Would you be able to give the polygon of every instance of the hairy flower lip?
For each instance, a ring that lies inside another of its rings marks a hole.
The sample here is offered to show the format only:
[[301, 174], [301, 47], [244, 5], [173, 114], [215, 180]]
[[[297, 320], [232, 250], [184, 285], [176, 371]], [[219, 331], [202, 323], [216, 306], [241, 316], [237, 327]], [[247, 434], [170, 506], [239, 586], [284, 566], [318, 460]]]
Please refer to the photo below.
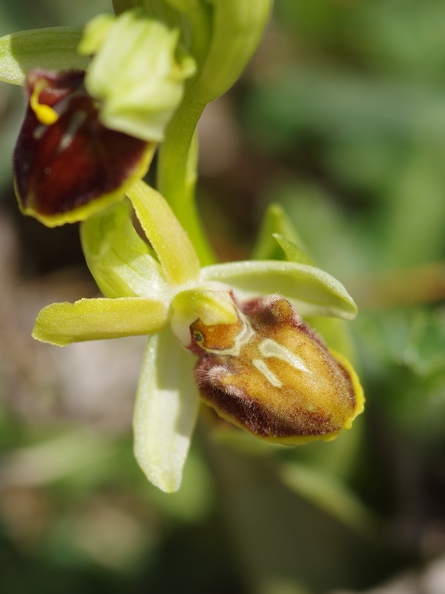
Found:
[[[236, 303], [249, 325], [250, 331], [235, 354], [233, 348], [223, 348], [237, 343], [232, 334], [232, 328], [241, 334], [240, 330], [231, 325], [213, 329], [199, 322], [191, 326], [194, 348], [190, 349], [199, 356], [195, 369], [195, 376], [202, 398], [223, 418], [254, 435], [268, 441], [289, 444], [305, 443], [316, 439], [331, 440], [343, 429], [350, 428], [355, 417], [363, 411], [363, 391], [356, 375], [347, 361], [341, 356], [328, 349], [323, 341], [301, 318], [289, 302], [278, 294]], [[212, 341], [213, 349], [201, 348], [208, 337]]]

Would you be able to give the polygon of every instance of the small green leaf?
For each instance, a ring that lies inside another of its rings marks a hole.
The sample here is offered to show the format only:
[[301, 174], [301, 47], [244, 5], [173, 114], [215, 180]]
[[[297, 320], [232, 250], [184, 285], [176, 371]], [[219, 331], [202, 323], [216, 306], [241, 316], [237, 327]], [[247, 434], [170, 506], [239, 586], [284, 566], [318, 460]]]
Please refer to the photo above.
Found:
[[23, 31], [10, 34], [0, 38], [0, 80], [10, 84], [23, 85], [26, 74], [31, 70], [37, 68], [56, 71], [76, 69], [85, 70], [88, 62], [88, 58], [77, 53], [77, 47], [82, 35], [82, 27], [55, 27]]
[[167, 320], [167, 313], [165, 305], [161, 302], [139, 298], [125, 297], [117, 299], [82, 299], [74, 303], [63, 302], [49, 305], [41, 310], [37, 317], [33, 333], [33, 337], [38, 340], [58, 346], [65, 346], [74, 342], [115, 338], [136, 335], [144, 335], [159, 331], [165, 324]]
[[253, 297], [259, 295], [280, 294], [294, 303], [299, 314], [303, 316], [333, 316], [348, 319], [354, 318], [356, 314], [356, 305], [341, 283], [327, 273], [318, 268], [304, 264], [299, 264], [291, 262], [265, 261], [250, 261], [222, 264], [206, 267], [201, 270], [200, 279], [207, 281], [220, 281], [228, 284], [248, 297]]

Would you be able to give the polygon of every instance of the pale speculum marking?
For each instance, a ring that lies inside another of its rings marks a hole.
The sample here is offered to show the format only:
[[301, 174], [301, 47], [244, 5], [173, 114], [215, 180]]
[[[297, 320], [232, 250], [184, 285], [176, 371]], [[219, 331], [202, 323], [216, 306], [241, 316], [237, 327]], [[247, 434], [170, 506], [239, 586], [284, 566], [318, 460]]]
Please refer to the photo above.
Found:
[[256, 369], [260, 372], [271, 385], [277, 388], [281, 388], [283, 384], [279, 379], [270, 369], [265, 362], [261, 359], [252, 359], [252, 363]]
[[262, 356], [266, 358], [270, 358], [274, 357], [279, 359], [290, 365], [299, 371], [310, 373], [310, 371], [306, 366], [301, 358], [290, 350], [272, 339], [266, 338], [259, 344], [259, 350]]
[[[291, 366], [296, 370], [302, 372], [310, 373], [309, 369], [307, 368], [302, 359], [286, 347], [281, 345], [272, 339], [265, 339], [259, 344], [258, 349], [263, 358], [276, 358]], [[272, 371], [264, 360], [259, 358], [256, 358], [251, 361], [254, 366], [265, 378], [273, 387], [280, 388], [284, 385], [282, 382], [273, 371]]]

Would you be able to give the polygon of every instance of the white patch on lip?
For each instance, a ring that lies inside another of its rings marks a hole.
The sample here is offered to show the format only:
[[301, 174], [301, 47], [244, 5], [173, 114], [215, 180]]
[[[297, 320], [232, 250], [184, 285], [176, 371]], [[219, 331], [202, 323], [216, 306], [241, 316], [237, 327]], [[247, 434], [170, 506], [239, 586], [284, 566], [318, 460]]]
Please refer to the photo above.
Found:
[[281, 388], [283, 384], [279, 379], [270, 369], [264, 361], [260, 359], [252, 359], [252, 363], [257, 370], [261, 373], [272, 386], [279, 388]]
[[262, 356], [266, 358], [275, 357], [287, 363], [295, 368], [296, 370], [310, 373], [310, 370], [307, 368], [302, 359], [286, 347], [281, 345], [272, 339], [266, 338], [259, 346], [259, 350]]

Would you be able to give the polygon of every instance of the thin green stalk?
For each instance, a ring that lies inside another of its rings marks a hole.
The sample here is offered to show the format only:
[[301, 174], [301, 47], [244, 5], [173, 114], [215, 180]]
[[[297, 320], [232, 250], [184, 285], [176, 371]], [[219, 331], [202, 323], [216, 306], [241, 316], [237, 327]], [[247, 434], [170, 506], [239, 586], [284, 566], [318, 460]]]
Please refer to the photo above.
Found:
[[198, 254], [201, 265], [207, 265], [215, 262], [215, 258], [211, 247], [202, 225], [195, 201], [197, 146], [195, 135], [196, 126], [206, 104], [196, 102], [190, 93], [186, 93], [184, 99], [171, 121], [168, 127], [165, 140], [161, 146], [159, 153], [157, 176], [157, 188], [169, 203], [175, 214], [188, 233]]

